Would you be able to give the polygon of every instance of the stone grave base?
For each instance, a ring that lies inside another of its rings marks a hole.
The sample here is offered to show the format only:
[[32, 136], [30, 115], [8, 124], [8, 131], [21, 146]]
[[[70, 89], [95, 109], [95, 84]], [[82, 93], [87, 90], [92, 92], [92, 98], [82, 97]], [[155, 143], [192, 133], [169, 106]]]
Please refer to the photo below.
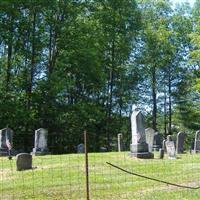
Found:
[[37, 148], [33, 148], [32, 153], [31, 151], [31, 155], [38, 156], [46, 155], [50, 154], [49, 149], [47, 148], [43, 149]]
[[[8, 156], [9, 154], [8, 149], [6, 149], [0, 148], [0, 156]], [[13, 150], [12, 149], [10, 153], [12, 156], [15, 155], [15, 151]]]
[[43, 152], [45, 151], [41, 152], [37, 151], [39, 152], [31, 152], [31, 155], [35, 156], [39, 156], [48, 155], [51, 153], [49, 152]]
[[191, 153], [194, 154], [200, 153], [200, 150], [191, 150]]
[[148, 152], [148, 144], [143, 142], [144, 143], [130, 144], [130, 149], [131, 153], [139, 153]]
[[132, 157], [144, 159], [153, 159], [154, 158], [154, 154], [150, 152], [143, 152], [141, 153], [130, 153], [129, 155]]
[[159, 151], [160, 148], [163, 148], [159, 145], [153, 145], [153, 151]]
[[178, 158], [174, 157], [168, 157], [168, 159], [172, 160], [176, 160]]
[[0, 156], [8, 156], [8, 152], [9, 151], [5, 150], [0, 149]]

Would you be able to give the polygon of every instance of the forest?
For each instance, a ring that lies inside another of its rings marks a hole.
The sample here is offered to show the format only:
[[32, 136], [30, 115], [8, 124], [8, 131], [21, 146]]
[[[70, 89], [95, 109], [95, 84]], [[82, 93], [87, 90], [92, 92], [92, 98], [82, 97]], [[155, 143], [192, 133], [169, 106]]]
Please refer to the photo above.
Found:
[[76, 152], [76, 145], [83, 142], [83, 130], [86, 129], [90, 137], [90, 151], [99, 151], [100, 147], [105, 146], [108, 150], [112, 150], [118, 133], [122, 133], [125, 140], [129, 146], [131, 137], [130, 124], [130, 117], [133, 107], [142, 111], [145, 116], [145, 126], [153, 128], [165, 137], [170, 134], [175, 134], [179, 131], [185, 131], [191, 139], [200, 127], [200, 29], [200, 0], [196, 0], [192, 7], [188, 2], [173, 5], [173, 1], [165, 0], [15, 0], [0, 0], [0, 130], [8, 126], [14, 130], [14, 148], [30, 151], [33, 145], [34, 131], [40, 127], [47, 128], [49, 132], [49, 145], [51, 150], [58, 153], [63, 152]]

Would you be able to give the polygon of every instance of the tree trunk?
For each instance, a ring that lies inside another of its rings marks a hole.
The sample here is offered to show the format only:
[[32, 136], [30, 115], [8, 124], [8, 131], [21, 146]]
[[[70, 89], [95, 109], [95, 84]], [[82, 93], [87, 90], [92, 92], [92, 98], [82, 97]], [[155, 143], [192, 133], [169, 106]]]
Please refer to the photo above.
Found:
[[108, 150], [110, 150], [110, 141], [111, 143], [110, 135], [111, 129], [110, 131], [110, 126], [112, 119], [111, 120], [112, 116], [112, 110], [113, 94], [113, 88], [114, 72], [113, 72], [115, 65], [115, 41], [113, 38], [112, 42], [111, 57], [111, 67], [109, 75], [109, 89], [108, 93], [109, 91], [109, 95], [108, 112], [108, 124], [109, 130], [107, 130], [107, 142]]
[[32, 29], [32, 40], [31, 61], [30, 76], [30, 78], [28, 86], [28, 94], [27, 107], [29, 111], [31, 104], [31, 97], [32, 93], [33, 83], [35, 68], [35, 52], [36, 54], [35, 40], [36, 24], [36, 12], [35, 10], [33, 14]]
[[171, 134], [172, 133], [171, 129], [172, 125], [172, 110], [171, 106], [172, 108], [171, 97], [171, 68], [169, 65], [168, 80], [168, 86], [169, 100], [169, 121], [168, 130], [168, 134]]
[[13, 41], [13, 17], [10, 17], [10, 25], [9, 29], [10, 33], [10, 38], [8, 40], [8, 47], [7, 62], [6, 78], [6, 91], [9, 91], [10, 85], [11, 69], [12, 61], [12, 57]]
[[153, 115], [152, 126], [155, 131], [157, 131], [157, 99], [156, 86], [157, 82], [156, 81], [156, 68], [157, 67], [153, 66], [152, 71], [152, 90], [153, 106]]
[[164, 93], [165, 91], [164, 96], [164, 136], [166, 139], [167, 135], [167, 101], [166, 88], [165, 90]]

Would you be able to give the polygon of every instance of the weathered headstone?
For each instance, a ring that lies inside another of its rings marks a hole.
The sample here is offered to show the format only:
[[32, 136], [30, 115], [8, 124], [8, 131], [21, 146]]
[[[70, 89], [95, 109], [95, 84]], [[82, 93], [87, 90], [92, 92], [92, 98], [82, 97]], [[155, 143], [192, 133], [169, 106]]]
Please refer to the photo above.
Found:
[[160, 148], [159, 151], [159, 158], [162, 159], [164, 158], [164, 149]]
[[150, 152], [149, 151], [147, 142], [146, 144], [146, 139], [144, 125], [144, 118], [141, 112], [139, 111], [133, 111], [132, 115], [131, 116], [131, 122], [132, 138], [132, 142], [130, 146], [131, 153], [130, 155], [134, 157], [141, 158], [153, 158], [154, 156], [154, 154]]
[[100, 152], [107, 152], [107, 148], [105, 147], [100, 147]]
[[166, 146], [165, 142], [166, 144], [166, 140], [163, 140], [162, 145], [162, 150], [163, 148], [164, 152], [167, 152]]
[[13, 149], [12, 148], [13, 142], [13, 131], [9, 128], [5, 128], [1, 130], [0, 131], [0, 156], [7, 156], [9, 154], [9, 150]]
[[182, 132], [179, 132], [177, 135], [176, 148], [177, 154], [185, 153], [184, 152], [184, 143], [186, 136], [186, 134]]
[[190, 153], [193, 153], [194, 151], [194, 145], [195, 141], [193, 139], [190, 141], [190, 145], [189, 149]]
[[85, 151], [84, 144], [81, 144], [77, 145], [77, 153], [84, 153]]
[[146, 141], [147, 143], [149, 148], [149, 152], [152, 152], [153, 148], [154, 137], [155, 135], [155, 130], [151, 128], [147, 128], [146, 130], [145, 128]]
[[194, 147], [194, 151], [195, 153], [199, 153], [200, 151], [200, 130], [198, 130], [195, 135], [195, 140]]
[[162, 135], [157, 132], [155, 132], [153, 144], [153, 150], [155, 151], [159, 151], [160, 148], [162, 148], [162, 142], [163, 138]]
[[16, 156], [16, 161], [17, 171], [32, 169], [32, 155], [31, 155], [27, 153], [21, 153]]
[[176, 151], [174, 141], [172, 139], [171, 135], [168, 135], [167, 137], [167, 141], [165, 142], [168, 156], [168, 158], [172, 159], [176, 159]]
[[118, 152], [121, 152], [123, 149], [122, 134], [120, 132], [118, 135]]
[[44, 155], [49, 153], [48, 150], [47, 144], [48, 132], [46, 129], [42, 128], [41, 128], [35, 131], [35, 141], [33, 150], [32, 154], [35, 155]]

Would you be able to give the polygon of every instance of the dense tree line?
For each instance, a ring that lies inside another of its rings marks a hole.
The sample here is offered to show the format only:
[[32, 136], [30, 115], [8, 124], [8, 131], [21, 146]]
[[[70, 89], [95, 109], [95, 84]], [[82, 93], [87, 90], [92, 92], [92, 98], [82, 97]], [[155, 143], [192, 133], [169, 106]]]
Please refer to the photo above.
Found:
[[128, 145], [130, 137], [130, 116], [133, 104], [145, 113], [146, 124], [164, 135], [176, 133], [179, 129], [191, 135], [200, 128], [199, 94], [200, 88], [200, 72], [199, 68], [200, 58], [200, 1], [197, 0], [193, 7], [186, 3], [174, 5], [167, 0], [82, 0], [0, 0], [0, 119], [1, 129], [8, 125], [15, 131], [15, 148], [30, 150], [33, 144], [34, 130], [41, 127], [47, 128], [49, 132], [49, 144], [53, 151], [53, 144], [60, 147], [55, 150], [59, 152], [65, 151], [70, 152], [74, 151], [77, 144], [82, 142], [82, 132], [86, 128], [90, 134], [91, 142], [91, 150], [98, 151], [101, 145], [111, 149], [118, 133], [123, 133]]

